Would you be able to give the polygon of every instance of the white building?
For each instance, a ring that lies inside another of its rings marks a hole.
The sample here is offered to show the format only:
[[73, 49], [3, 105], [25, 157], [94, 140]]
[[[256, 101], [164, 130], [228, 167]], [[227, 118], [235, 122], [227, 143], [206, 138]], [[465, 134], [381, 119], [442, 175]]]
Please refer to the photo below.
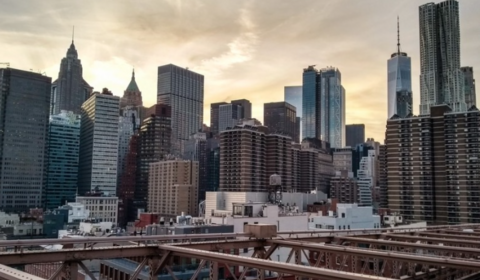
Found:
[[376, 155], [375, 150], [368, 150], [368, 156], [362, 158], [360, 162], [360, 167], [357, 173], [358, 180], [357, 181], [357, 185], [358, 195], [357, 193], [358, 204], [361, 206], [373, 206], [373, 201], [372, 197], [374, 189], [376, 186], [376, 180], [375, 182], [376, 174]]
[[118, 217], [118, 197], [108, 196], [77, 196], [76, 201], [78, 203], [85, 205], [87, 211], [89, 211], [89, 219], [94, 219], [99, 222], [110, 222], [116, 225]]
[[86, 220], [90, 218], [90, 210], [87, 209], [86, 205], [82, 204], [84, 203], [72, 202], [74, 203], [66, 203], [68, 204], [60, 207], [58, 208], [63, 209], [68, 209], [68, 223], [75, 223], [80, 222]]
[[0, 212], [0, 227], [10, 227], [14, 225], [19, 224], [20, 220], [19, 215], [17, 214], [2, 212]]
[[78, 192], [82, 195], [96, 188], [102, 191], [115, 195], [117, 187], [117, 175], [119, 132], [119, 109], [120, 97], [111, 95], [113, 94], [106, 89], [101, 93], [97, 92], [92, 94], [88, 100], [83, 103], [82, 108], [81, 119], [82, 123], [80, 133], [80, 146]]
[[372, 214], [374, 209], [370, 206], [366, 207], [360, 207], [356, 204], [337, 204], [336, 213], [329, 211], [329, 216], [317, 216], [311, 217], [308, 225], [310, 230], [319, 230], [323, 229], [327, 230], [370, 229], [379, 228], [381, 227], [380, 216]]

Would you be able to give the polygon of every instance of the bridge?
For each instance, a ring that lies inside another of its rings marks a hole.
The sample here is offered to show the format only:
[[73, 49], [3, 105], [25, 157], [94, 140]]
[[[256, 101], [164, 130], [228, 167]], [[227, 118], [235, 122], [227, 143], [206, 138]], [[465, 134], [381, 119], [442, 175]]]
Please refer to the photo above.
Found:
[[[140, 279], [139, 274], [148, 270], [149, 279], [158, 279], [159, 274], [169, 274], [173, 279], [178, 280], [172, 268], [182, 262], [196, 260], [196, 269], [190, 279], [196, 279], [202, 270], [208, 270], [210, 279], [218, 280], [221, 267], [229, 279], [240, 280], [253, 275], [258, 279], [343, 279], [463, 279], [480, 279], [480, 224], [457, 225], [409, 229], [378, 229], [356, 230], [276, 232], [275, 227], [267, 225], [253, 225], [244, 233], [111, 237], [76, 238], [0, 241], [0, 279], [12, 280], [21, 279], [39, 280], [43, 278], [12, 268], [19, 265], [36, 264], [54, 265], [54, 269], [47, 279], [57, 279], [78, 280], [79, 269], [91, 279]], [[100, 271], [100, 278], [96, 277], [84, 264], [85, 260], [101, 259], [106, 260], [121, 258], [135, 260], [138, 265], [129, 275], [114, 270]], [[279, 249], [285, 250], [287, 258], [285, 262], [273, 260], [272, 255]], [[61, 249], [55, 250], [38, 249], [43, 245], [51, 244], [63, 245]], [[248, 256], [240, 256], [240, 251], [249, 252]]]

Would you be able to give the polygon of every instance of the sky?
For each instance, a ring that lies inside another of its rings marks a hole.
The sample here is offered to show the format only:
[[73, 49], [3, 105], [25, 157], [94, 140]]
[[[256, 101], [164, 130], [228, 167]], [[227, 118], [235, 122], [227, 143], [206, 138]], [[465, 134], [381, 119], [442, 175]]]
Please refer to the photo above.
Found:
[[[342, 73], [342, 83], [346, 90], [346, 123], [365, 123], [367, 136], [383, 143], [387, 113], [387, 61], [396, 49], [396, 18], [400, 17], [401, 47], [412, 59], [414, 113], [418, 113], [419, 97], [419, 46], [418, 7], [428, 1], [407, 0], [324, 0], [320, 1], [302, 0], [289, 1], [275, 0], [90, 0], [75, 1], [55, 0], [0, 0], [0, 62], [9, 62], [12, 68], [37, 71], [57, 79], [61, 59], [65, 56], [72, 39], [72, 26], [75, 26], [75, 44], [83, 66], [84, 79], [97, 90], [107, 87], [116, 95], [121, 96], [129, 83], [133, 67], [146, 107], [156, 103], [157, 67], [169, 63], [188, 68], [205, 76], [204, 123], [209, 124], [210, 103], [245, 98], [253, 102], [253, 117], [263, 121], [263, 103], [283, 100], [284, 86], [301, 85], [303, 68], [312, 65], [322, 68], [329, 66], [337, 67]], [[473, 66], [478, 81], [480, 70], [480, 19], [478, 15], [480, 0], [460, 0], [461, 52], [461, 66]]]

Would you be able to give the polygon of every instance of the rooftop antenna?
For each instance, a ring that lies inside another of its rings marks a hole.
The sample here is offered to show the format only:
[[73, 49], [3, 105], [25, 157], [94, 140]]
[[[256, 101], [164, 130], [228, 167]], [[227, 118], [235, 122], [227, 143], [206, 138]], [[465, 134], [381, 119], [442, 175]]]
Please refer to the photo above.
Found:
[[397, 50], [399, 56], [400, 54], [400, 33], [399, 20], [399, 16], [397, 16]]
[[74, 42], [74, 25], [72, 28], [72, 45]]

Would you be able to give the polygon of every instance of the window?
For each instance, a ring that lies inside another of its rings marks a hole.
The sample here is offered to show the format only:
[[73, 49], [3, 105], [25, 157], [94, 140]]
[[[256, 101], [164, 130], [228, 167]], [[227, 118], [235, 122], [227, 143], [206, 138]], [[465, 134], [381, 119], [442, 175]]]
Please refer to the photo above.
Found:
[[348, 225], [348, 229], [350, 229], [350, 225]]
[[343, 218], [345, 218], [345, 213], [342, 213], [341, 216]]

